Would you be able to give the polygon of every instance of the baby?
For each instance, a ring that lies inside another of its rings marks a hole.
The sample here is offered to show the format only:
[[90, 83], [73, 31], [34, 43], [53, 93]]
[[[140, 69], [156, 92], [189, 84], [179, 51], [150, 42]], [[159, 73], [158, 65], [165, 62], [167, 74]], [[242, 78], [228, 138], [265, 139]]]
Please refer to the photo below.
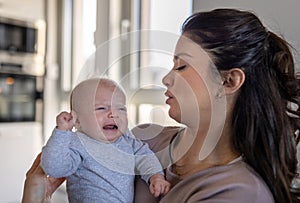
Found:
[[[43, 148], [42, 152], [41, 165], [46, 174], [56, 178], [67, 177], [67, 190], [69, 202], [114, 202], [112, 203], [123, 202], [129, 203], [133, 202], [134, 190], [134, 179], [136, 174], [140, 175], [149, 185], [150, 192], [156, 197], [167, 193], [170, 188], [170, 184], [165, 180], [160, 163], [153, 152], [148, 147], [148, 145], [135, 138], [128, 129], [128, 124], [125, 93], [120, 86], [110, 79], [100, 78], [94, 78], [82, 82], [73, 89], [71, 96], [71, 113], [65, 112], [60, 113], [56, 119], [57, 125], [47, 143]], [[71, 130], [75, 127], [75, 131]]]

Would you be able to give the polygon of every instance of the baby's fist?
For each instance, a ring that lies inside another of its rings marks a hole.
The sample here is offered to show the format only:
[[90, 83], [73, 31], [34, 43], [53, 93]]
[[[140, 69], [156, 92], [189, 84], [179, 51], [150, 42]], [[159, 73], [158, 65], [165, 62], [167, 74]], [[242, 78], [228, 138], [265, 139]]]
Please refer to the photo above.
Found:
[[62, 130], [72, 130], [72, 129], [74, 125], [73, 117], [72, 114], [64, 111], [65, 112], [61, 112], [56, 118], [57, 129]]
[[164, 176], [160, 174], [156, 174], [150, 177], [150, 192], [156, 197], [161, 196], [159, 195], [164, 195], [168, 192], [169, 192], [171, 186], [169, 182], [165, 180]]

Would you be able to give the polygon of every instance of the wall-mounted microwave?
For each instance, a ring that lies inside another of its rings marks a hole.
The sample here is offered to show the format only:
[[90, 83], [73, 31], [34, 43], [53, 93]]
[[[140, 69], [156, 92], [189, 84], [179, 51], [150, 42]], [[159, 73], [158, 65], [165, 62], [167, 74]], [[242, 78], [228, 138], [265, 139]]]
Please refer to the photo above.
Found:
[[8, 21], [3, 21], [3, 19], [0, 23], [0, 50], [5, 51], [11, 52], [30, 53], [36, 53], [37, 51], [37, 29], [34, 27], [29, 26], [22, 24], [14, 24]]
[[42, 76], [44, 74], [45, 40], [46, 42], [45, 23], [43, 20], [31, 21], [22, 20], [18, 19], [14, 19], [0, 16], [0, 72], [13, 72], [24, 73], [38, 76]]

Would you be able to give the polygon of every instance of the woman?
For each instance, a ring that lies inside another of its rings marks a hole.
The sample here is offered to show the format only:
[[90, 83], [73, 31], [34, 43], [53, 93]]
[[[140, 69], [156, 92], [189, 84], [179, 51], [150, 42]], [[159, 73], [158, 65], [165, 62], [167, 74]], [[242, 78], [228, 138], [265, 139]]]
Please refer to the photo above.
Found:
[[[164, 77], [163, 82], [167, 89], [166, 94], [167, 98], [166, 103], [170, 106], [169, 115], [178, 122], [185, 124], [187, 128], [163, 128], [156, 137], [148, 140], [150, 146], [158, 155], [161, 161], [166, 167], [166, 178], [173, 184], [170, 192], [160, 199], [160, 202], [289, 202], [297, 202], [296, 196], [290, 192], [291, 183], [296, 174], [296, 143], [295, 132], [300, 126], [299, 120], [300, 82], [295, 76], [293, 58], [286, 42], [275, 34], [267, 30], [255, 15], [249, 12], [230, 9], [217, 9], [209, 12], [203, 12], [194, 14], [185, 21], [182, 28], [182, 35], [178, 41], [174, 55], [174, 68]], [[33, 166], [28, 174], [24, 190], [24, 202], [38, 194], [38, 186], [48, 186], [47, 194], [51, 194], [61, 181], [57, 180], [47, 181], [39, 168]], [[136, 202], [146, 202], [157, 201], [150, 198], [142, 183], [137, 178], [136, 195]], [[157, 126], [139, 126], [133, 130], [136, 135], [150, 135], [157, 130]]]

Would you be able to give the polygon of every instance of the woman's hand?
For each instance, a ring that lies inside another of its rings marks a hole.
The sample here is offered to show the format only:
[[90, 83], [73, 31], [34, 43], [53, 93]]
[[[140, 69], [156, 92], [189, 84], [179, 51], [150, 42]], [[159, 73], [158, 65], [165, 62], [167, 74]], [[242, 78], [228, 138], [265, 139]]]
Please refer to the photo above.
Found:
[[65, 178], [60, 178], [58, 179], [50, 177], [45, 174], [43, 170], [40, 166], [40, 163], [41, 153], [40, 153], [35, 160], [31, 167], [26, 174], [26, 178], [24, 186], [23, 194], [22, 203], [37, 203], [50, 202], [50, 200], [51, 196], [58, 187], [64, 182]]

